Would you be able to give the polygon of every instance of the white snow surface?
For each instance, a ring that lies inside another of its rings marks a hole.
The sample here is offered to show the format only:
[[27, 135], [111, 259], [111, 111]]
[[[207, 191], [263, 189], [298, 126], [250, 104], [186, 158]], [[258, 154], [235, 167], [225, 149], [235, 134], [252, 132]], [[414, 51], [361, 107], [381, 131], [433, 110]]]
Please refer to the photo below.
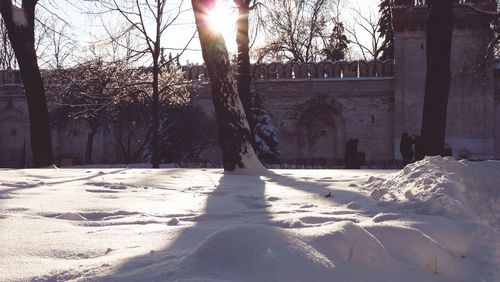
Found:
[[340, 170], [274, 170], [263, 176], [225, 174], [215, 169], [187, 169], [87, 168], [20, 170], [0, 170], [0, 281], [420, 281], [500, 281], [499, 187], [500, 162], [456, 162], [447, 158], [428, 158], [398, 171]]
[[372, 177], [369, 181], [369, 188], [372, 198], [383, 201], [397, 203], [414, 208], [418, 214], [442, 215], [456, 219], [479, 220], [500, 231], [500, 161], [472, 162], [466, 160], [456, 161], [452, 158], [428, 157], [423, 161], [414, 163], [407, 166], [401, 171], [387, 178], [380, 178]]

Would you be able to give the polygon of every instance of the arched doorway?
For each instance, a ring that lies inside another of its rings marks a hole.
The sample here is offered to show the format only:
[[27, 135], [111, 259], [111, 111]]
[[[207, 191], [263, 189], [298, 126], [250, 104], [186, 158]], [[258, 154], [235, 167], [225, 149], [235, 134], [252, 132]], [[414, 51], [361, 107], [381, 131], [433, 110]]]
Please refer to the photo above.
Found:
[[344, 122], [342, 117], [334, 107], [327, 105], [317, 105], [304, 111], [298, 119], [297, 128], [297, 135], [298, 157], [304, 159], [343, 159], [344, 135]]

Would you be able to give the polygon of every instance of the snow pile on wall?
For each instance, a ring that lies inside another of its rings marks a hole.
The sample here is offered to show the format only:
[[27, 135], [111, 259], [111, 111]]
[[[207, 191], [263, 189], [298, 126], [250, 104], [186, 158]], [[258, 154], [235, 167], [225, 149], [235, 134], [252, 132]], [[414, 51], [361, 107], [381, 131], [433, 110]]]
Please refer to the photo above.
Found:
[[488, 224], [493, 228], [500, 230], [500, 161], [469, 162], [465, 160], [457, 161], [451, 158], [427, 157], [424, 160], [408, 165], [401, 171], [385, 178], [371, 177], [368, 182], [367, 188], [370, 192], [370, 196], [374, 199], [387, 202], [400, 203], [408, 208], [414, 208], [418, 214], [441, 215], [456, 219], [478, 220]]

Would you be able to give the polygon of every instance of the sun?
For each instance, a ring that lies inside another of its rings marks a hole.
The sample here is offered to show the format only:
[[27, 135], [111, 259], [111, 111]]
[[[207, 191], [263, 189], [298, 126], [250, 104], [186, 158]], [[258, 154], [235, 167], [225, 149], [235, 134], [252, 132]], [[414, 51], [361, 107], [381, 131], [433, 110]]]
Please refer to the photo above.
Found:
[[236, 23], [238, 16], [233, 1], [222, 0], [218, 0], [208, 14], [208, 22], [210, 27], [214, 32], [221, 33], [226, 41], [231, 38], [235, 36], [236, 27]]

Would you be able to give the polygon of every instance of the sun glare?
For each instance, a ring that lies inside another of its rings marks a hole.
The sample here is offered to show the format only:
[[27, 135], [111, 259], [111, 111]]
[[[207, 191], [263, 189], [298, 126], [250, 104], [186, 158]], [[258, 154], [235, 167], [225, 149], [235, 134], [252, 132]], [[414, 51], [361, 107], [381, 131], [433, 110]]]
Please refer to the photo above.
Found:
[[216, 32], [221, 33], [226, 41], [230, 39], [235, 36], [236, 23], [238, 15], [235, 10], [234, 5], [231, 5], [233, 1], [218, 0], [215, 5], [208, 15], [208, 21], [211, 28]]

